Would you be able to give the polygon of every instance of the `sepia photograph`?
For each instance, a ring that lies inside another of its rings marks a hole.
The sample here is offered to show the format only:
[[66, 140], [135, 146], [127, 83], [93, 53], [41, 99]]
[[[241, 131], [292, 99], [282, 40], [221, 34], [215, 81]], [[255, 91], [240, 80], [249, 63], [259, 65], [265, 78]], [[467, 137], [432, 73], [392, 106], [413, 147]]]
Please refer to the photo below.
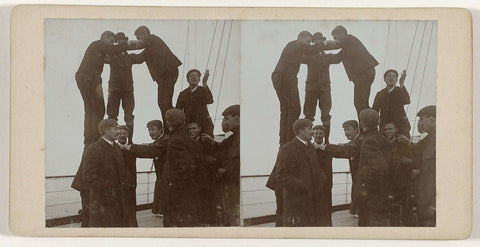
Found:
[[240, 26], [238, 21], [224, 20], [203, 21], [199, 20], [154, 20], [46, 19], [45, 24], [46, 163], [45, 176], [45, 218], [47, 227], [177, 227], [238, 226], [240, 222], [239, 194], [240, 120]]
[[427, 226], [435, 227], [435, 147], [437, 36], [437, 22], [424, 20], [410, 21], [242, 21], [242, 84], [249, 93], [242, 106], [249, 115], [245, 117], [258, 121], [247, 121], [243, 127], [248, 131], [242, 151], [242, 213], [244, 223], [257, 226]]

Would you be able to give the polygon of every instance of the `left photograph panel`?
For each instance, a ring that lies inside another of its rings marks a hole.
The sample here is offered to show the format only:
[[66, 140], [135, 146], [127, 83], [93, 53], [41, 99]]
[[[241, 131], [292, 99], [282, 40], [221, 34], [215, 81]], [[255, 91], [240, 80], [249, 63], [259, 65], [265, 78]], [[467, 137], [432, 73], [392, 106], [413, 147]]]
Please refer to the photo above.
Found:
[[240, 225], [240, 50], [241, 31], [239, 21], [225, 20], [141, 20], [103, 19], [45, 19], [45, 30], [46, 163], [45, 168], [45, 227], [219, 227]]

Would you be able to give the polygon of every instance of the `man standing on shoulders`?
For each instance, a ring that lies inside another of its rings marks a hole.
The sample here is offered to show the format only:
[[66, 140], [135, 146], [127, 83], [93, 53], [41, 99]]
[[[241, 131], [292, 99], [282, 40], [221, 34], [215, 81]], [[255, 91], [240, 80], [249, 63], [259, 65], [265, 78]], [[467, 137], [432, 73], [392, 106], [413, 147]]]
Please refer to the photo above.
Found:
[[340, 25], [335, 27], [331, 33], [335, 41], [339, 42], [342, 49], [337, 55], [338, 55], [343, 64], [348, 77], [354, 84], [354, 105], [359, 116], [360, 111], [366, 108], [369, 108], [369, 100], [371, 85], [373, 83], [375, 76], [375, 67], [379, 64], [375, 58], [371, 55], [359, 39], [352, 35], [348, 34], [346, 28]]
[[145, 45], [145, 49], [140, 54], [140, 55], [146, 63], [152, 78], [157, 84], [158, 88], [158, 105], [161, 111], [163, 121], [165, 121], [165, 114], [167, 110], [172, 108], [172, 99], [174, 90], [174, 86], [178, 78], [179, 73], [178, 68], [182, 63], [173, 53], [161, 38], [150, 33], [148, 27], [142, 25], [136, 29], [135, 34], [137, 40], [143, 41]]
[[122, 153], [118, 145], [114, 142], [117, 135], [117, 121], [110, 119], [105, 119], [100, 122], [98, 128], [101, 137], [86, 150], [84, 158], [84, 166], [82, 172], [82, 180], [89, 191], [89, 227], [119, 227], [124, 226], [124, 209], [126, 206], [123, 200], [125, 192], [135, 188], [135, 186], [125, 165]]
[[283, 189], [283, 225], [291, 227], [320, 226], [328, 226], [324, 220], [322, 213], [328, 211], [328, 207], [325, 203], [327, 200], [326, 189], [328, 186], [327, 178], [319, 164], [318, 157], [315, 149], [310, 142], [312, 137], [312, 122], [307, 119], [297, 119], [293, 125], [293, 129], [296, 136], [288, 143], [281, 148], [277, 157], [277, 165], [276, 174], [278, 182]]

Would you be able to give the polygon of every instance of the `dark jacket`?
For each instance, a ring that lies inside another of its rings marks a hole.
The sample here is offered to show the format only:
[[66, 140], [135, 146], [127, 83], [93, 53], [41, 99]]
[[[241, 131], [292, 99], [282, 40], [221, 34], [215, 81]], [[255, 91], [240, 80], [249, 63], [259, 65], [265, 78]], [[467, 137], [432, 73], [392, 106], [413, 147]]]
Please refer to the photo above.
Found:
[[363, 136], [359, 135], [348, 143], [341, 145], [327, 144], [325, 151], [329, 152], [333, 157], [338, 158], [345, 158], [349, 159], [350, 173], [355, 181], [358, 168], [360, 153], [361, 144], [363, 140]]
[[118, 45], [106, 45], [100, 40], [92, 42], [86, 50], [84, 56], [77, 72], [78, 73], [83, 73], [92, 76], [100, 76], [103, 70], [105, 59], [107, 54], [112, 55], [120, 53], [124, 51], [128, 48], [128, 43], [122, 43]]
[[220, 144], [216, 144], [217, 162], [217, 167], [224, 168], [226, 171], [220, 179], [219, 184], [221, 188], [222, 195], [223, 221], [223, 226], [238, 226], [240, 223], [240, 130], [235, 130], [228, 138], [223, 140]]
[[331, 84], [330, 78], [329, 69], [330, 64], [337, 64], [341, 61], [337, 55], [331, 54], [319, 53], [314, 55], [306, 57], [305, 62], [308, 70], [305, 90], [310, 92], [314, 92], [325, 91], [330, 92], [331, 88], [330, 84]]
[[376, 66], [379, 64], [375, 58], [371, 55], [362, 43], [362, 42], [352, 35], [347, 35], [345, 41], [341, 44], [342, 50], [337, 54], [340, 56], [344, 66], [345, 70], [350, 81], [354, 81], [358, 76], [361, 73], [368, 69]]
[[138, 227], [138, 223], [136, 217], [136, 196], [137, 178], [136, 161], [136, 157], [132, 153], [125, 150], [122, 150], [123, 157], [125, 164], [126, 169], [129, 175], [132, 179], [133, 186], [126, 187], [126, 189], [122, 192], [124, 192], [123, 196], [125, 205], [123, 210], [124, 214], [124, 227]]
[[208, 112], [207, 105], [213, 103], [213, 97], [211, 92], [207, 85], [207, 87], [198, 86], [193, 93], [190, 88], [183, 90], [179, 95], [177, 99], [176, 108], [183, 110], [186, 116], [186, 122], [189, 123], [195, 122], [200, 124], [205, 129], [204, 123], [209, 122], [213, 124]]
[[167, 144], [169, 139], [169, 135], [163, 135], [152, 143], [146, 145], [140, 144], [132, 144], [130, 151], [138, 158], [152, 158], [154, 163], [155, 170], [158, 175], [161, 175], [156, 177], [161, 177], [164, 170], [166, 157], [167, 148]]
[[173, 53], [165, 43], [162, 39], [157, 36], [152, 34], [148, 39], [145, 45], [145, 49], [139, 54], [146, 63], [153, 80], [158, 82], [164, 75], [166, 73], [178, 68], [182, 63]]
[[124, 201], [125, 192], [134, 187], [133, 179], [126, 168], [123, 158], [122, 152], [116, 143], [113, 147], [100, 137], [99, 139], [86, 150], [82, 175], [84, 186], [89, 189], [89, 227], [107, 227], [124, 226], [124, 222], [125, 199]]
[[[415, 153], [413, 161], [413, 166], [420, 171], [418, 182], [416, 201], [419, 219], [422, 223], [428, 220], [436, 219], [436, 215], [429, 215], [429, 207], [436, 208], [436, 134], [434, 130], [433, 133], [429, 134], [423, 139], [416, 144]], [[435, 224], [435, 221], [429, 223]]]
[[273, 73], [281, 73], [286, 78], [292, 77], [296, 77], [299, 70], [300, 65], [306, 55], [312, 55], [321, 51], [326, 48], [323, 43], [318, 43], [314, 45], [301, 45], [301, 43], [295, 40], [288, 43], [283, 50]]
[[162, 176], [162, 180], [166, 187], [166, 196], [165, 215], [168, 226], [195, 226], [198, 222], [198, 209], [200, 202], [198, 191], [198, 185], [196, 184], [195, 177], [199, 163], [201, 162], [201, 154], [198, 153], [197, 144], [186, 132], [186, 127], [183, 126], [173, 130], [168, 141], [165, 165], [165, 169]]
[[393, 122], [397, 124], [406, 117], [406, 113], [404, 109], [404, 105], [410, 104], [410, 98], [408, 93], [405, 87], [401, 88], [396, 86], [390, 94], [386, 87], [377, 93], [374, 100], [373, 107], [380, 115], [380, 124], [383, 125], [389, 122]]
[[137, 54], [129, 54], [125, 52], [121, 53], [116, 55], [108, 56], [107, 55], [106, 62], [110, 64], [110, 72], [109, 87], [109, 91], [133, 91], [133, 90], [132, 64], [140, 64], [144, 62], [143, 57]]
[[280, 149], [277, 159], [277, 170], [276, 172], [278, 183], [283, 189], [283, 222], [284, 226], [328, 226], [329, 209], [328, 204], [329, 201], [325, 192], [328, 185], [327, 179], [321, 166], [318, 159], [317, 153], [312, 144], [305, 145], [296, 138], [295, 138]]

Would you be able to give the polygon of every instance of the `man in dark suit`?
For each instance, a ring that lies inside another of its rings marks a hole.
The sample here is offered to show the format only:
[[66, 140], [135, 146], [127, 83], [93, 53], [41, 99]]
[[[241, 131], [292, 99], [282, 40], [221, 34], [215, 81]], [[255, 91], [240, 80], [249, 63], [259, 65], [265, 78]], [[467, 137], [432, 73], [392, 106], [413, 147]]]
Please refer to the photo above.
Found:
[[167, 145], [168, 140], [169, 136], [164, 134], [162, 121], [158, 120], [152, 120], [147, 123], [147, 127], [149, 134], [153, 141], [153, 143], [147, 144], [143, 144], [120, 145], [122, 149], [128, 150], [131, 155], [138, 158], [152, 158], [154, 167], [155, 168], [156, 178], [154, 192], [154, 198], [152, 208], [152, 213], [159, 216], [163, 213], [163, 206], [165, 198], [163, 198], [162, 185], [162, 176], [164, 169], [166, 157]]
[[398, 79], [398, 71], [391, 69], [385, 72], [384, 76], [384, 80], [387, 86], [376, 94], [372, 108], [379, 112], [380, 116], [380, 131], [383, 132], [385, 124], [390, 122], [396, 125], [399, 133], [410, 139], [410, 129], [411, 127], [404, 109], [404, 105], [410, 104], [410, 97], [405, 87], [404, 82], [406, 75], [406, 70], [403, 71], [399, 81], [400, 87], [395, 86]]
[[164, 224], [165, 227], [189, 227], [198, 226], [199, 222], [199, 211], [200, 200], [198, 190], [198, 184], [196, 183], [195, 176], [197, 172], [197, 168], [201, 162], [201, 155], [196, 147], [195, 141], [187, 134], [185, 121], [186, 119], [184, 112], [178, 109], [174, 108], [166, 111], [166, 124], [170, 130], [171, 135], [168, 141], [165, 168], [162, 178], [166, 187], [166, 191], [167, 203], [166, 201]]
[[110, 31], [106, 31], [101, 34], [101, 39], [91, 43], [87, 49], [75, 76], [76, 81], [84, 102], [85, 119], [84, 120], [84, 143], [86, 147], [97, 140], [100, 136], [97, 130], [98, 125], [105, 115], [105, 105], [103, 96], [101, 72], [102, 73], [105, 60], [107, 54], [110, 55], [120, 54], [128, 49], [137, 49], [141, 48], [141, 42], [135, 41], [129, 41], [121, 42], [117, 45], [114, 45], [115, 37], [114, 33]]
[[374, 57], [370, 54], [361, 41], [354, 36], [347, 33], [347, 30], [342, 26], [336, 26], [331, 33], [335, 41], [339, 42], [342, 49], [337, 55], [338, 55], [343, 64], [348, 77], [354, 84], [354, 105], [358, 115], [361, 110], [369, 107], [369, 98], [371, 86], [375, 77], [375, 67], [379, 64]]
[[[110, 63], [110, 77], [108, 89], [107, 114], [110, 119], [118, 120], [120, 102], [122, 103], [122, 107], [124, 111], [124, 120], [129, 129], [128, 144], [132, 143], [134, 123], [134, 118], [133, 111], [135, 106], [133, 81], [132, 72], [132, 64], [140, 64], [144, 62], [141, 56], [137, 54], [130, 54], [126, 52], [120, 52], [122, 53], [107, 56], [106, 63]], [[123, 32], [120, 32], [115, 35], [115, 39], [117, 43], [123, 43], [128, 41], [128, 39]]]
[[333, 144], [324, 144], [319, 146], [321, 150], [324, 150], [331, 155], [336, 158], [344, 158], [349, 159], [349, 164], [350, 172], [352, 180], [351, 193], [351, 199], [350, 214], [354, 215], [358, 215], [359, 186], [357, 180], [357, 176], [358, 166], [360, 154], [360, 149], [363, 138], [359, 133], [358, 124], [357, 120], [349, 120], [344, 122], [342, 126], [344, 130], [345, 135], [350, 142], [349, 143], [337, 145]]
[[[338, 56], [334, 54], [326, 54], [323, 52], [322, 52], [306, 57], [304, 61], [307, 65], [308, 70], [305, 91], [305, 99], [303, 112], [306, 118], [314, 121], [317, 102], [318, 102], [318, 106], [321, 112], [321, 118], [322, 124], [325, 128], [325, 143], [329, 143], [330, 123], [330, 118], [331, 120], [330, 112], [332, 104], [331, 97], [331, 86], [329, 70], [330, 64], [338, 64], [340, 61]], [[313, 35], [313, 41], [317, 43], [322, 42], [326, 40], [322, 33], [318, 32]]]
[[124, 212], [125, 204], [123, 198], [124, 194], [135, 187], [133, 179], [126, 168], [121, 150], [114, 141], [117, 135], [117, 121], [110, 119], [105, 119], [100, 122], [98, 127], [101, 137], [86, 150], [84, 157], [84, 166], [82, 172], [82, 180], [89, 191], [89, 227], [119, 227], [124, 226]]
[[310, 141], [312, 137], [312, 122], [307, 119], [300, 119], [294, 122], [293, 127], [296, 137], [280, 148], [277, 158], [277, 165], [276, 174], [278, 182], [283, 189], [283, 225], [292, 227], [319, 226], [328, 226], [328, 222], [325, 218], [325, 214], [328, 210], [326, 188], [328, 187], [327, 178], [322, 168], [319, 163], [317, 153]]
[[392, 152], [390, 143], [378, 130], [378, 124], [379, 116], [377, 112], [370, 108], [360, 111], [360, 125], [363, 129], [365, 134], [360, 149], [360, 156], [358, 172], [358, 182], [361, 186], [361, 198], [359, 206], [359, 226], [388, 226], [386, 206], [388, 202], [394, 197], [391, 194], [391, 181], [388, 181], [388, 170]]
[[320, 149], [319, 146], [325, 143], [326, 136], [327, 130], [325, 126], [319, 125], [313, 126], [313, 144], [315, 148], [317, 148], [318, 161], [327, 179], [327, 185], [325, 188], [326, 197], [327, 201], [326, 202], [328, 210], [325, 214], [325, 222], [328, 226], [332, 226], [332, 221], [331, 217], [332, 209], [332, 191], [333, 183], [332, 160], [332, 155], [325, 151]]
[[283, 50], [271, 77], [273, 84], [275, 90], [280, 102], [280, 145], [283, 145], [294, 137], [292, 129], [293, 122], [298, 118], [301, 112], [301, 108], [298, 89], [298, 81], [297, 76], [300, 65], [306, 55], [312, 55], [324, 50], [338, 48], [336, 43], [318, 42], [313, 45], [309, 44], [312, 42], [312, 34], [306, 31], [301, 31], [298, 36], [297, 39], [288, 43]]
[[214, 126], [209, 114], [207, 105], [214, 103], [212, 94], [207, 84], [207, 81], [209, 77], [209, 70], [206, 70], [205, 74], [202, 81], [202, 86], [198, 85], [201, 75], [200, 71], [193, 69], [189, 71], [186, 76], [190, 86], [186, 89], [181, 92], [180, 93], [177, 99], [176, 108], [180, 109], [184, 111], [186, 116], [186, 121], [188, 124], [194, 122], [200, 124], [203, 133], [205, 133], [213, 137], [213, 132]]
[[[122, 149], [123, 158], [125, 163], [125, 166], [129, 175], [132, 179], [132, 184], [135, 186], [130, 188], [123, 193], [124, 207], [123, 213], [124, 217], [124, 227], [138, 227], [138, 223], [136, 217], [136, 192], [137, 180], [136, 161], [136, 157], [131, 153]], [[118, 126], [117, 133], [117, 137], [118, 143], [120, 147], [127, 144], [130, 131], [126, 125]]]
[[145, 42], [145, 49], [140, 54], [146, 63], [152, 78], [158, 85], [158, 105], [161, 111], [163, 121], [165, 121], [165, 114], [168, 109], [172, 108], [172, 99], [174, 90], [174, 86], [178, 78], [178, 68], [182, 63], [173, 53], [161, 38], [150, 33], [150, 31], [147, 27], [142, 25], [136, 29], [135, 33], [136, 39]]

